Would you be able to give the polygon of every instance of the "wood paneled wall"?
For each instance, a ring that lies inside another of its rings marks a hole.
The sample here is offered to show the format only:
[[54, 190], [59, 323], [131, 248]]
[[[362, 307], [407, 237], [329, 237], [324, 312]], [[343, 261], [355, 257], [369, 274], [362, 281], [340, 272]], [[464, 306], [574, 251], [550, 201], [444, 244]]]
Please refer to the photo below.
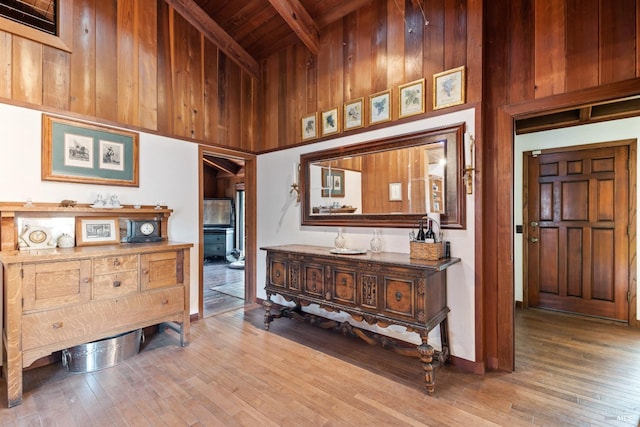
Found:
[[640, 59], [639, 52], [640, 10], [638, 0], [521, 0], [492, 0], [484, 2], [484, 72], [481, 137], [476, 139], [478, 173], [476, 179], [480, 186], [480, 194], [476, 193], [476, 221], [481, 224], [477, 235], [476, 272], [482, 286], [478, 299], [484, 303], [475, 310], [481, 313], [483, 321], [476, 334], [478, 356], [485, 358], [490, 368], [512, 369], [514, 365], [513, 344], [513, 222], [512, 218], [513, 152], [513, 116], [509, 111], [515, 108], [532, 114], [536, 108], [544, 110], [602, 99], [621, 97], [640, 93]]
[[41, 107], [100, 121], [248, 151], [256, 150], [255, 130], [257, 113], [256, 91], [257, 81], [232, 61], [161, 0], [124, 0], [114, 1], [92, 0], [73, 0], [73, 43], [71, 54], [0, 30], [0, 97], [30, 106]]
[[[264, 100], [260, 115], [261, 150], [270, 150], [301, 144], [301, 118], [308, 114], [338, 107], [342, 118], [343, 103], [363, 96], [366, 105], [367, 96], [383, 90], [392, 89], [392, 111], [394, 122], [397, 118], [397, 86], [421, 78], [426, 78], [426, 114], [432, 114], [432, 76], [436, 73], [463, 65], [467, 65], [467, 103], [479, 102], [481, 95], [481, 44], [482, 0], [425, 0], [423, 10], [413, 0], [373, 0], [369, 5], [320, 30], [320, 53], [316, 56], [311, 55], [300, 42], [264, 60], [262, 64], [261, 92]], [[375, 127], [395, 124], [389, 122]]]

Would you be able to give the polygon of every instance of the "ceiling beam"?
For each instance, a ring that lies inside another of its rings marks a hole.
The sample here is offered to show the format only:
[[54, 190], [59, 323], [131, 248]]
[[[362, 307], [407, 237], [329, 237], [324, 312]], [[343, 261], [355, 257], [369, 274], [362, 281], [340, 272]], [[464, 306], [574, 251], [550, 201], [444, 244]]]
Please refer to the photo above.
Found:
[[313, 54], [317, 55], [319, 51], [319, 31], [317, 26], [307, 11], [298, 0], [269, 0], [270, 3], [282, 17], [285, 21], [292, 29], [298, 37]]
[[330, 24], [371, 3], [372, 0], [350, 0], [345, 2], [342, 2], [336, 6], [329, 9], [325, 14], [315, 17], [316, 26], [321, 29]]
[[172, 7], [198, 30], [209, 40], [219, 47], [224, 53], [237, 63], [243, 69], [255, 77], [259, 79], [259, 66], [257, 61], [247, 52], [209, 16], [192, 0], [165, 0], [166, 3]]

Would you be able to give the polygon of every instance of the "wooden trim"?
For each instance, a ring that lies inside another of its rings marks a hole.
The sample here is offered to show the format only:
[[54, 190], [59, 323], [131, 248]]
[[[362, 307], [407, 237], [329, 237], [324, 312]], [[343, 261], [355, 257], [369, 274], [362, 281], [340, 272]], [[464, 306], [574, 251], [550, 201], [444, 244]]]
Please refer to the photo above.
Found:
[[70, 53], [72, 52], [73, 40], [73, 0], [59, 0], [58, 7], [58, 11], [59, 21], [57, 27], [59, 32], [58, 36], [52, 35], [5, 18], [0, 18], [0, 30], [50, 46]]
[[204, 245], [202, 209], [202, 201], [204, 197], [203, 178], [203, 166], [205, 154], [221, 157], [238, 158], [244, 160], [245, 180], [244, 184], [245, 196], [245, 264], [244, 274], [245, 294], [245, 303], [253, 303], [256, 299], [256, 272], [257, 236], [256, 232], [257, 222], [257, 213], [256, 209], [257, 197], [256, 192], [257, 186], [256, 175], [256, 156], [232, 150], [199, 145], [198, 154], [199, 209], [198, 226], [200, 238], [197, 246], [198, 262], [198, 318], [204, 318], [203, 287], [203, 263]]

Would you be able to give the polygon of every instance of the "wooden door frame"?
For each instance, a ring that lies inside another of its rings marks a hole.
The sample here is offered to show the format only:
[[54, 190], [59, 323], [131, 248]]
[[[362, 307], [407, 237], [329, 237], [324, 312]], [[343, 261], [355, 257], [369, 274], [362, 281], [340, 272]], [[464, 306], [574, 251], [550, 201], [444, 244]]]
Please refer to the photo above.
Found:
[[[628, 189], [629, 193], [628, 220], [629, 230], [636, 230], [636, 219], [637, 159], [637, 141], [629, 138], [624, 140], [616, 140], [570, 146], [562, 146], [538, 150], [539, 154], [563, 153], [580, 150], [622, 146], [627, 146], [629, 159], [628, 168]], [[627, 321], [629, 326], [639, 328], [640, 324], [636, 319], [637, 307], [635, 302], [637, 290], [636, 258], [637, 252], [635, 234], [629, 232], [628, 237], [628, 291], [630, 295], [628, 303]], [[528, 209], [523, 209], [522, 261], [523, 265], [523, 307], [528, 308], [528, 251], [526, 226], [529, 222]], [[528, 206], [528, 161], [531, 152], [523, 152], [523, 177], [522, 200], [524, 206]]]
[[203, 211], [204, 188], [203, 183], [203, 166], [205, 154], [219, 157], [240, 159], [244, 160], [245, 176], [245, 248], [244, 291], [246, 303], [254, 303], [256, 299], [256, 283], [257, 234], [256, 230], [257, 220], [256, 206], [257, 202], [257, 190], [256, 171], [257, 157], [252, 154], [216, 147], [199, 145], [198, 155], [199, 197], [199, 219], [198, 223], [200, 236], [198, 248], [199, 265], [198, 278], [199, 287], [198, 306], [198, 319], [202, 319], [204, 314], [203, 307], [203, 256], [204, 252]]
[[[600, 102], [604, 102], [631, 96], [640, 95], [640, 77], [627, 80], [573, 92], [561, 94], [525, 102], [520, 104], [508, 105], [496, 108], [494, 118], [496, 126], [495, 136], [487, 139], [492, 145], [480, 150], [489, 152], [492, 148], [497, 151], [493, 170], [499, 171], [494, 191], [490, 192], [494, 197], [485, 203], [494, 203], [498, 206], [510, 206], [495, 218], [480, 218], [481, 221], [498, 221], [499, 227], [483, 225], [477, 228], [477, 235], [482, 237], [484, 227], [489, 231], [495, 230], [496, 245], [498, 249], [495, 269], [479, 269], [482, 278], [479, 293], [483, 295], [484, 283], [496, 283], [496, 292], [480, 299], [476, 320], [482, 323], [481, 334], [481, 349], [485, 362], [499, 370], [511, 371], [515, 369], [515, 310], [513, 266], [513, 234], [514, 228], [512, 211], [513, 205], [513, 189], [514, 167], [513, 163], [514, 129], [515, 120], [536, 114], [564, 110]], [[486, 313], [493, 313], [490, 318], [485, 319]], [[495, 343], [496, 348], [489, 347], [488, 343]], [[635, 244], [635, 235], [630, 238]], [[482, 262], [481, 255], [477, 261]], [[633, 321], [635, 327], [639, 322]]]

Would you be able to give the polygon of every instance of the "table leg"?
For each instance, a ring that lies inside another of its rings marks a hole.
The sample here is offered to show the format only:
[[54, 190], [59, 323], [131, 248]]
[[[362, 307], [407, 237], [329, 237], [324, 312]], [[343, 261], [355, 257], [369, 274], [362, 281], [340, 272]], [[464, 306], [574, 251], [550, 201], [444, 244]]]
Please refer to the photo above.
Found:
[[421, 361], [423, 363], [423, 367], [425, 375], [425, 386], [429, 395], [433, 395], [435, 392], [435, 374], [432, 362], [433, 362], [434, 348], [428, 344], [428, 332], [422, 335], [422, 343], [417, 348], [418, 353]]

